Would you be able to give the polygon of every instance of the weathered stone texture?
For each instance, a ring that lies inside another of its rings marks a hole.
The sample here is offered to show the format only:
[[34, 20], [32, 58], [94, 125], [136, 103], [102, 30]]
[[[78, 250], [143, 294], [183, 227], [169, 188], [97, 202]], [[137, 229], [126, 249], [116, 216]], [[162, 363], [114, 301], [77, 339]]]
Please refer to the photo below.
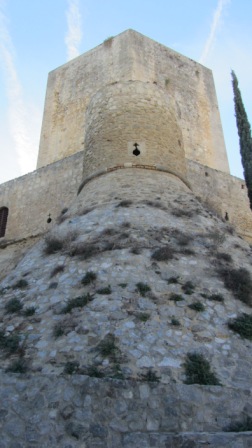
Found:
[[[164, 98], [167, 94], [174, 99], [176, 114], [183, 138], [186, 156], [190, 159], [219, 170], [229, 172], [228, 164], [213, 80], [211, 71], [199, 64], [132, 30], [123, 33], [57, 69], [49, 74], [44, 116], [38, 162], [38, 168], [70, 155], [84, 148], [84, 138], [86, 130], [85, 113], [91, 99], [102, 87], [120, 82], [137, 81], [157, 85], [163, 92]], [[138, 140], [143, 141], [139, 130], [135, 135]], [[120, 125], [123, 131], [122, 122]]]
[[52, 226], [57, 217], [65, 207], [67, 207], [76, 196], [77, 190], [81, 180], [81, 163], [83, 155], [81, 153], [54, 164], [0, 185], [0, 206], [8, 207], [9, 212], [5, 237], [0, 239], [1, 241], [18, 240], [45, 233], [50, 227], [50, 223], [46, 223], [50, 213]]
[[[159, 166], [186, 180], [186, 169], [182, 135], [176, 119], [173, 99], [164, 93], [161, 89], [154, 85], [137, 81], [132, 81], [125, 83], [119, 83], [100, 89], [92, 99], [87, 111], [83, 175], [84, 179], [99, 170], [127, 163], [142, 165]], [[134, 142], [139, 142], [139, 153], [136, 157], [134, 152]]]
[[[142, 384], [138, 382], [97, 379], [79, 375], [58, 377], [52, 376], [22, 376], [1, 375], [0, 402], [1, 448], [16, 447], [20, 448], [35, 447], [46, 448], [51, 447], [68, 448], [138, 448], [142, 447], [173, 448], [201, 448], [206, 445], [215, 448], [251, 448], [251, 433], [222, 433], [232, 422], [239, 420], [244, 408], [250, 404], [251, 392], [219, 388], [215, 392], [213, 387], [174, 385]], [[143, 398], [141, 391], [142, 387], [148, 392]]]
[[199, 165], [187, 159], [187, 178], [194, 194], [207, 206], [215, 213], [219, 214], [224, 220], [226, 216], [227, 221], [233, 226], [240, 235], [248, 241], [252, 243], [252, 214], [249, 203], [245, 181], [222, 172], [214, 170], [206, 166]]

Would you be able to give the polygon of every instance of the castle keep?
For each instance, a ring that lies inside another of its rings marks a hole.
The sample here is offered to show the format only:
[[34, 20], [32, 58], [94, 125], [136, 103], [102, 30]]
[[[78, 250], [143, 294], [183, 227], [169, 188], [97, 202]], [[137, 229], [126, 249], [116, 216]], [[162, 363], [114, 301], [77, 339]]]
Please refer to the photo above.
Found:
[[[244, 182], [230, 175], [213, 80], [211, 71], [199, 64], [132, 30], [128, 30], [117, 37], [108, 39], [103, 44], [53, 71], [49, 74], [37, 169], [33, 173], [0, 185], [0, 206], [8, 208], [9, 212], [4, 241], [17, 242], [48, 231], [47, 221], [49, 213], [53, 223], [62, 210], [74, 199], [81, 183], [86, 183], [90, 177], [95, 178], [98, 174], [128, 166], [150, 169], [149, 176], [155, 176], [153, 170], [174, 174], [191, 189], [195, 195], [223, 217], [227, 216], [240, 235], [251, 241], [252, 236], [251, 229], [252, 222]], [[138, 156], [133, 154], [135, 142], [140, 152]]]
[[252, 219], [244, 181], [230, 175], [211, 70], [129, 29], [49, 74], [37, 170], [0, 186], [0, 423], [1, 433], [0, 448], [150, 448], [194, 448], [211, 447], [248, 448], [251, 444], [252, 417], [251, 398], [252, 345], [251, 337], [252, 275], [251, 261]]

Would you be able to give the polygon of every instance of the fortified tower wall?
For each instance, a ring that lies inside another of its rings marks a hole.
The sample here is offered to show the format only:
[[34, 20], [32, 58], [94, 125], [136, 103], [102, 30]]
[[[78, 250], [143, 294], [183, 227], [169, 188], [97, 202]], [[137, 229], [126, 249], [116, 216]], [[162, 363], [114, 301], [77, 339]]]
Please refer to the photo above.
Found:
[[117, 83], [100, 89], [91, 100], [86, 115], [86, 132], [83, 171], [83, 183], [87, 182], [89, 178], [108, 170], [126, 167], [135, 167], [149, 169], [156, 169], [174, 174], [186, 183], [186, 168], [182, 134], [176, 119], [174, 104], [171, 97], [163, 92], [158, 86], [137, 81], [129, 81], [124, 83]]
[[[187, 158], [220, 171], [229, 172], [228, 164], [220, 119], [214, 85], [211, 71], [203, 66], [132, 30], [127, 31], [106, 41], [101, 45], [57, 69], [49, 74], [38, 162], [38, 168], [54, 162], [84, 149], [84, 143], [86, 131], [86, 112], [92, 97], [105, 86], [132, 81], [138, 81], [158, 86], [164, 97], [168, 96], [173, 99], [176, 116], [183, 137], [185, 154]], [[127, 111], [127, 100], [123, 105]]]

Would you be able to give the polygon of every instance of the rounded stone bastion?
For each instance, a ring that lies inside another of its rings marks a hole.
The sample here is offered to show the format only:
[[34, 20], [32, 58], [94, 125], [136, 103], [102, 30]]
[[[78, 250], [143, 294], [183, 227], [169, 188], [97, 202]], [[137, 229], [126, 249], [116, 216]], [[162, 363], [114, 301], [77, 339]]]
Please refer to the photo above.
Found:
[[[139, 168], [160, 171], [174, 175], [187, 185], [185, 157], [181, 130], [177, 122], [173, 99], [162, 89], [155, 84], [145, 83], [138, 81], [119, 82], [106, 86], [98, 91], [91, 99], [86, 114], [85, 148], [84, 153], [83, 180], [79, 191], [91, 180], [101, 175], [120, 169], [122, 174], [124, 168]], [[137, 177], [138, 170], [133, 170]]]

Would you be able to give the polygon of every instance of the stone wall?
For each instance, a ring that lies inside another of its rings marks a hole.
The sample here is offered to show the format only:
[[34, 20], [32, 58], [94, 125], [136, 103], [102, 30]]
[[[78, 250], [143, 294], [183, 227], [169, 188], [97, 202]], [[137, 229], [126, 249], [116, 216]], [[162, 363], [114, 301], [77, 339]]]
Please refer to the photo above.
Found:
[[56, 376], [1, 374], [0, 393], [1, 448], [53, 447], [68, 448], [130, 448], [135, 447], [140, 448], [155, 447], [159, 448], [188, 446], [201, 448], [205, 444], [215, 448], [225, 446], [232, 448], [250, 447], [251, 433], [222, 433], [230, 424], [239, 421], [244, 411], [251, 410], [251, 393], [248, 389], [243, 391], [218, 387], [190, 385], [160, 385], [156, 383], [149, 383], [91, 378], [79, 375], [55, 377]]
[[68, 156], [84, 148], [85, 126], [85, 114], [91, 98], [103, 87], [119, 82], [136, 81], [157, 85], [163, 92], [164, 97], [168, 94], [175, 102], [177, 119], [182, 133], [185, 149], [186, 157], [200, 163], [225, 172], [229, 172], [228, 164], [220, 119], [214, 85], [211, 71], [203, 66], [132, 30], [127, 31], [106, 41], [101, 45], [53, 71], [49, 74], [38, 162], [38, 167], [46, 165]]
[[[8, 243], [14, 240], [20, 240], [45, 233], [55, 221], [63, 209], [71, 204], [75, 198], [83, 177], [82, 173], [83, 151], [29, 174], [5, 183], [0, 186], [0, 207], [5, 206], [9, 208], [9, 213], [5, 237], [0, 239], [1, 243]], [[249, 206], [245, 181], [186, 159], [186, 177], [193, 192], [202, 202], [207, 204], [217, 213], [224, 218], [227, 211], [230, 224], [234, 225], [237, 232], [249, 241], [252, 241], [252, 216]], [[124, 181], [122, 172], [124, 168], [118, 170], [117, 177], [117, 184], [112, 188], [104, 166], [104, 171], [99, 182], [97, 176], [91, 181], [90, 186], [86, 185], [85, 190], [86, 203], [96, 204], [110, 201], [117, 189], [123, 187], [121, 194], [131, 195], [137, 193], [129, 189], [131, 185]], [[157, 181], [161, 198], [165, 190], [162, 179], [166, 179], [167, 174], [161, 172], [158, 177], [156, 172], [152, 171], [154, 185]], [[51, 224], [46, 223], [50, 212], [52, 220]], [[5, 258], [2, 251], [1, 259]]]
[[[76, 196], [81, 179], [82, 169], [81, 165], [83, 156], [81, 152], [59, 162], [55, 163], [26, 175], [5, 183], [0, 186], [0, 207], [8, 207], [9, 212], [5, 236], [0, 241], [20, 240], [29, 237], [45, 233], [55, 221], [57, 217], [65, 207], [69, 205]], [[47, 223], [49, 213], [52, 221]]]
[[249, 203], [245, 181], [241, 179], [196, 163], [189, 160], [187, 160], [187, 177], [195, 196], [199, 198], [202, 202], [210, 207], [213, 211], [217, 213], [225, 219], [225, 216], [231, 224], [241, 236], [251, 243], [252, 241], [252, 214]]
[[84, 179], [95, 172], [105, 168], [112, 167], [126, 163], [141, 165], [160, 166], [186, 180], [186, 170], [182, 134], [176, 119], [173, 99], [168, 95], [164, 95], [162, 90], [154, 85], [137, 81], [124, 83], [118, 83], [104, 88], [98, 91], [91, 101], [87, 111], [87, 116], [83, 173]]

